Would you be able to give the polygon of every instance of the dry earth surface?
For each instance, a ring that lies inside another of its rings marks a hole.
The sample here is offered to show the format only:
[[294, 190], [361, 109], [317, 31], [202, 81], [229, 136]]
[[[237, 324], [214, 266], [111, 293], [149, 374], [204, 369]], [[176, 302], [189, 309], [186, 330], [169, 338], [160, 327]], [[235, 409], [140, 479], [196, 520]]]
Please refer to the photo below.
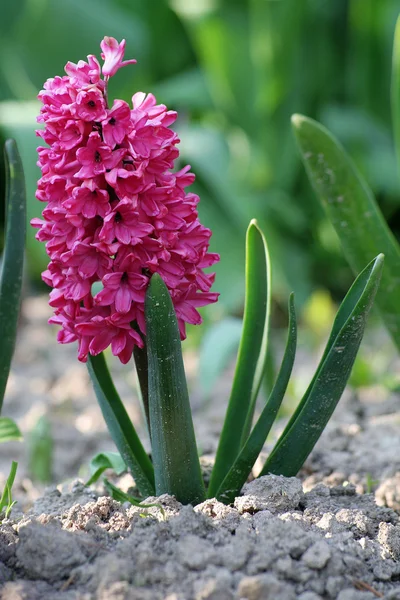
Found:
[[[119, 503], [104, 495], [101, 485], [94, 489], [85, 488], [81, 482], [72, 481], [77, 475], [88, 476], [82, 468], [96, 452], [113, 449], [83, 366], [77, 363], [74, 347], [56, 345], [53, 331], [45, 325], [49, 314], [45, 298], [28, 298], [26, 302], [3, 414], [15, 418], [25, 434], [25, 444], [7, 443], [0, 450], [0, 486], [13, 458], [20, 461], [15, 493], [18, 502], [9, 519], [0, 526], [0, 599], [5, 600], [186, 600], [318, 600], [322, 599], [355, 600], [372, 599], [400, 600], [400, 395], [376, 389], [344, 396], [332, 420], [298, 478], [268, 476], [246, 484], [242, 494], [230, 508], [212, 500], [196, 507], [183, 507], [169, 496], [146, 500], [159, 506], [143, 509]], [[53, 475], [61, 485], [45, 488], [32, 481], [27, 459], [31, 433], [42, 414], [50, 419], [53, 441]], [[192, 397], [195, 425], [200, 447], [206, 456], [213, 457], [226, 405], [226, 380], [221, 380], [213, 402], [204, 404], [195, 388]], [[140, 412], [132, 401], [133, 371], [115, 365], [119, 390], [138, 429], [142, 429]], [[309, 375], [310, 365], [300, 357], [296, 372]], [[132, 483], [127, 475], [117, 482], [127, 489]], [[394, 362], [387, 367], [398, 374], [399, 362]], [[186, 358], [189, 372], [193, 372], [191, 355]], [[375, 349], [378, 357], [380, 340]]]

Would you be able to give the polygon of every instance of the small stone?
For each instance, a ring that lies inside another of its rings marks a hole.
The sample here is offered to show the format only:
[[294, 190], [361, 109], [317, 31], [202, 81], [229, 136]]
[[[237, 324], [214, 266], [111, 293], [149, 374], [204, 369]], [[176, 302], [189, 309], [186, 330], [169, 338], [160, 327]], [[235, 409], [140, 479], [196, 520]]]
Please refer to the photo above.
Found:
[[269, 510], [282, 512], [297, 509], [300, 503], [305, 498], [300, 480], [294, 477], [287, 478], [282, 476], [268, 475], [256, 479], [243, 487], [243, 494], [256, 500], [253, 508], [256, 510], [270, 509]]
[[392, 524], [388, 523], [381, 522], [379, 525], [378, 540], [383, 547], [387, 554], [396, 560], [399, 560], [400, 556], [400, 526], [393, 526]]
[[204, 580], [197, 581], [195, 585], [195, 600], [233, 600], [234, 596], [232, 589], [231, 591], [232, 577], [227, 569], [220, 569], [215, 576]]
[[317, 570], [321, 570], [325, 567], [331, 556], [331, 552], [328, 543], [322, 540], [315, 543], [309, 548], [307, 549], [302, 558], [302, 560], [309, 568]]
[[313, 592], [305, 592], [298, 596], [297, 600], [322, 600], [321, 596]]
[[294, 600], [296, 596], [293, 587], [288, 584], [281, 581], [269, 574], [250, 577], [245, 577], [240, 581], [237, 594], [240, 600], [277, 600], [280, 598], [287, 600]]

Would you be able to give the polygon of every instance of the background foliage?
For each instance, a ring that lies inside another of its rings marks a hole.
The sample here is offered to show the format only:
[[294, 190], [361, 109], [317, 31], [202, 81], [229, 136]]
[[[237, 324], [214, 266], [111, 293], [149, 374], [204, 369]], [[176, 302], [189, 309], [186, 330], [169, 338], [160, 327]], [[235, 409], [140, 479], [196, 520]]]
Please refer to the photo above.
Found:
[[[219, 310], [240, 311], [244, 290], [244, 237], [249, 220], [256, 216], [269, 241], [274, 277], [274, 301], [286, 300], [288, 290], [294, 290], [299, 305], [318, 287], [327, 287], [336, 299], [343, 296], [353, 278], [342, 256], [336, 235], [324, 216], [306, 178], [290, 128], [290, 115], [296, 111], [320, 120], [341, 140], [366, 176], [395, 235], [400, 236], [400, 188], [392, 140], [390, 116], [390, 76], [393, 35], [399, 7], [398, 0], [224, 0], [18, 0], [4, 4], [0, 26], [0, 136], [13, 135], [19, 143], [27, 178], [29, 219], [40, 214], [42, 206], [33, 197], [39, 172], [35, 164], [37, 139], [33, 133], [38, 106], [35, 97], [46, 78], [62, 73], [67, 59], [75, 62], [91, 53], [99, 54], [99, 43], [104, 34], [127, 39], [127, 56], [137, 58], [139, 64], [121, 70], [111, 82], [111, 96], [129, 100], [135, 91], [152, 91], [158, 100], [179, 111], [178, 126], [182, 141], [182, 161], [189, 162], [197, 175], [196, 190], [201, 196], [200, 211], [203, 222], [214, 230], [212, 249], [221, 253], [215, 289], [222, 292]], [[34, 230], [28, 233], [28, 263], [33, 280], [39, 282], [39, 273], [46, 263], [42, 245], [33, 242]]]

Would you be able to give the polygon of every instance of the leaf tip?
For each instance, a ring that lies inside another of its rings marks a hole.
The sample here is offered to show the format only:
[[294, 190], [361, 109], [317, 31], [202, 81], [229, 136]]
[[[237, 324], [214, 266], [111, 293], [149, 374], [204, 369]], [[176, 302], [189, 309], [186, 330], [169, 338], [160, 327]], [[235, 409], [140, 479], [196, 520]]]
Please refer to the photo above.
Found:
[[291, 122], [294, 128], [298, 129], [301, 128], [302, 124], [306, 121], [308, 120], [306, 116], [296, 113], [291, 116]]

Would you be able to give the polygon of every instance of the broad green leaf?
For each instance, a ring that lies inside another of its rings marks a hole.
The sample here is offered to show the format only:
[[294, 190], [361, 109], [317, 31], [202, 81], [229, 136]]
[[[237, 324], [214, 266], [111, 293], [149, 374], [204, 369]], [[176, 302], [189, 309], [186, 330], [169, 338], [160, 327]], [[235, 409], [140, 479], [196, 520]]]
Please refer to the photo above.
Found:
[[391, 97], [392, 118], [394, 135], [398, 165], [398, 169], [400, 169], [400, 16], [397, 20], [396, 24], [393, 49], [392, 66]]
[[237, 352], [242, 332], [242, 323], [240, 319], [229, 317], [212, 326], [206, 331], [200, 349], [198, 373], [199, 373], [199, 382], [204, 395], [208, 397], [212, 391], [215, 384], [232, 357]]
[[216, 495], [217, 499], [227, 504], [231, 503], [238, 494], [246, 481], [273, 425], [285, 394], [292, 370], [295, 358], [297, 338], [297, 327], [293, 294], [291, 294], [289, 302], [289, 322], [287, 342], [280, 370], [275, 384], [264, 408], [245, 444], [238, 457], [223, 481]]
[[112, 438], [130, 471], [141, 494], [147, 496], [154, 494], [154, 472], [152, 464], [142, 445], [134, 427], [116, 390], [108, 370], [103, 353], [96, 356], [88, 356], [88, 369], [100, 407]]
[[120, 475], [128, 469], [123, 459], [119, 453], [113, 452], [105, 452], [97, 454], [91, 461], [89, 466], [91, 475], [89, 480], [84, 485], [89, 486], [97, 481], [106, 469], [113, 469], [116, 475]]
[[360, 272], [365, 264], [381, 252], [385, 255], [385, 266], [376, 303], [387, 328], [397, 346], [400, 350], [400, 247], [388, 227], [375, 201], [371, 191], [351, 160], [337, 141], [327, 130], [315, 121], [300, 115], [293, 115], [292, 121], [295, 134], [309, 178], [325, 208], [341, 242], [345, 256], [354, 272]]
[[231, 394], [209, 486], [209, 496], [215, 495], [219, 487], [238, 455], [240, 450], [248, 416], [252, 408], [254, 393], [259, 386], [259, 379], [262, 375], [259, 368], [261, 354], [264, 350], [264, 334], [268, 313], [268, 263], [265, 240], [254, 219], [248, 227], [246, 241], [246, 294], [242, 335], [240, 343], [236, 367]]
[[14, 461], [12, 461], [10, 472], [8, 477], [2, 494], [0, 500], [0, 517], [3, 510], [5, 514], [6, 519], [15, 503], [12, 500], [12, 489], [17, 471], [18, 463]]
[[6, 169], [7, 182], [6, 187], [6, 221], [5, 244], [2, 260], [0, 282], [0, 413], [2, 406], [17, 334], [17, 325], [20, 307], [22, 282], [22, 277], [25, 242], [26, 196], [23, 168], [16, 144], [14, 140], [7, 140], [5, 147]]
[[15, 422], [11, 419], [6, 417], [0, 417], [0, 443], [11, 441], [17, 441], [22, 440], [22, 435], [18, 427]]
[[273, 473], [288, 476], [295, 476], [312, 450], [329, 420], [344, 390], [357, 354], [364, 332], [366, 321], [378, 288], [382, 272], [384, 259], [383, 255], [379, 255], [368, 265], [356, 279], [342, 303], [337, 314], [325, 351], [310, 385], [264, 466], [261, 474]]
[[182, 355], [180, 336], [177, 320], [169, 292], [162, 279], [158, 274], [154, 274], [148, 287], [145, 303], [146, 329], [149, 374], [148, 387], [150, 426], [153, 460], [155, 475], [156, 495], [167, 493], [175, 496], [183, 504], [196, 504], [204, 501], [205, 493], [198, 456]]

